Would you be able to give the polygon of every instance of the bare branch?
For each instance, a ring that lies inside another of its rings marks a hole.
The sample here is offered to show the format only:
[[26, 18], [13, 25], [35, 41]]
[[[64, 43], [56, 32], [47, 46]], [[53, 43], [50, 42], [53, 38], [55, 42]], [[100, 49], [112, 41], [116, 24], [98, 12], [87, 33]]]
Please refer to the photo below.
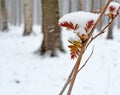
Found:
[[94, 49], [94, 46], [93, 45], [92, 51], [88, 58], [85, 62], [80, 68], [78, 71], [78, 72], [82, 70], [84, 68], [91, 57], [93, 53]]
[[90, 41], [88, 43], [86, 47], [87, 48], [92, 41], [105, 32], [106, 29], [111, 25], [114, 20], [119, 14], [120, 6], [117, 12], [117, 16], [116, 14], [115, 17], [111, 19], [107, 25], [100, 31], [102, 32], [99, 32], [96, 36], [92, 37]]
[[70, 82], [72, 78], [71, 78], [73, 74], [73, 72], [75, 68], [75, 66], [74, 66], [69, 76], [68, 77], [68, 78], [63, 87], [59, 94], [59, 95], [63, 95], [64, 92]]
[[70, 87], [69, 87], [67, 95], [71, 95], [71, 92], [76, 78], [78, 71], [81, 61], [83, 55], [85, 50], [86, 50], [86, 46], [95, 29], [98, 24], [98, 23], [101, 19], [106, 10], [108, 6], [111, 1], [112, 0], [108, 0], [107, 4], [106, 4], [101, 13], [95, 24], [92, 29], [89, 35], [89, 37], [87, 41], [86, 41], [81, 49], [81, 54], [80, 54], [76, 63], [76, 65], [73, 73], [72, 80], [70, 83]]
[[[71, 81], [72, 79], [73, 72], [75, 68], [75, 65], [71, 72], [69, 76], [62, 89], [59, 94], [59, 95], [63, 95], [64, 92], [67, 87]], [[89, 57], [88, 58], [78, 71], [78, 72], [84, 68], [82, 67], [86, 67], [85, 66], [91, 57], [93, 53], [94, 47], [93, 47], [92, 51]]]
[[[71, 93], [76, 77], [79, 70], [79, 68], [81, 61], [83, 55], [86, 49], [86, 46], [93, 33], [95, 29], [98, 24], [98, 23], [101, 19], [106, 10], [108, 6], [111, 1], [112, 0], [108, 0], [107, 4], [106, 4], [101, 13], [95, 24], [92, 29], [89, 35], [87, 36], [89, 36], [88, 40], [84, 43], [81, 49], [81, 53], [78, 58], [77, 61], [70, 74], [67, 81], [64, 86], [60, 94], [58, 95], [62, 95], [69, 83], [70, 83], [69, 89], [68, 90], [67, 95], [71, 95]], [[85, 63], [81, 68], [81, 69], [85, 66], [92, 55], [92, 52], [91, 54], [88, 59], [87, 59]]]

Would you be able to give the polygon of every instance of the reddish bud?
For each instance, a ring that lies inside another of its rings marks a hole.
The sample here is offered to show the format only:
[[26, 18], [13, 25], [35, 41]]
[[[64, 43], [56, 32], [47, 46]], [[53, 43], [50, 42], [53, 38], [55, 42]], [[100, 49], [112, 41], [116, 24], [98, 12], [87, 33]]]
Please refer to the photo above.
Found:
[[116, 9], [115, 8], [114, 6], [109, 6], [109, 11], [112, 12]]

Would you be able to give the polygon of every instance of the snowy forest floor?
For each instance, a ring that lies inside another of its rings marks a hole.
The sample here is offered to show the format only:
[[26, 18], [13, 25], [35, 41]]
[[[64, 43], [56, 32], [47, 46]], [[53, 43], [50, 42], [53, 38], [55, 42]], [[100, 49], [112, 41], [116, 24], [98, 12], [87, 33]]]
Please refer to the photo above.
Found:
[[[34, 27], [34, 30], [37, 32], [36, 35], [32, 35], [25, 37], [22, 36], [22, 28], [14, 28], [14, 27], [8, 32], [0, 32], [0, 95], [58, 95], [59, 92], [63, 86], [73, 66], [74, 66], [75, 60], [74, 61], [70, 59], [69, 50], [67, 47], [68, 43], [67, 41], [70, 36], [71, 36], [71, 32], [63, 30], [62, 34], [63, 44], [66, 51], [66, 54], [58, 52], [59, 57], [55, 57], [51, 58], [50, 57], [46, 55], [44, 56], [40, 56], [34, 53], [40, 46], [40, 45], [42, 41], [42, 33], [37, 31], [41, 31], [38, 27]], [[82, 61], [82, 65], [83, 64], [89, 55], [92, 49], [92, 46], [95, 45], [94, 52], [91, 58], [84, 69], [78, 74], [72, 94], [73, 95], [120, 95], [120, 41], [120, 31], [116, 28], [114, 28], [114, 39], [112, 40], [106, 40], [106, 34], [103, 35], [98, 38], [91, 44], [86, 53]]]

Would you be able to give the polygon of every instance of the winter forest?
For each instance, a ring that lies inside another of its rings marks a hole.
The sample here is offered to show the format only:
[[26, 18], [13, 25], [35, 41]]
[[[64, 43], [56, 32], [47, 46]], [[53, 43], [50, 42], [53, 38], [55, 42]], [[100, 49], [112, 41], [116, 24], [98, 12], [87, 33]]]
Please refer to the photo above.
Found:
[[0, 0], [0, 95], [120, 95], [120, 58], [119, 60], [120, 52], [120, 0]]

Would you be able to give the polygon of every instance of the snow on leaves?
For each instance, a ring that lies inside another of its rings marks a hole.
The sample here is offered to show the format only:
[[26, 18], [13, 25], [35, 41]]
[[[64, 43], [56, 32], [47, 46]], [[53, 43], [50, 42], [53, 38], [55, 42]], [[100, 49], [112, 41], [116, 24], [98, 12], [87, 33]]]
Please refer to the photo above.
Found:
[[68, 41], [72, 44], [68, 46], [70, 49], [70, 53], [71, 51], [70, 56], [71, 54], [71, 59], [73, 59], [79, 55], [81, 50], [82, 44], [81, 45], [80, 41], [74, 41], [72, 42]]
[[108, 7], [106, 12], [106, 16], [107, 15], [112, 19], [117, 15], [120, 10], [120, 4], [116, 2], [111, 2]]
[[97, 14], [92, 13], [88, 12], [78, 11], [79, 12], [74, 12], [64, 15], [61, 19], [60, 17], [58, 25], [61, 26], [66, 27], [68, 29], [75, 30], [73, 31], [77, 33], [80, 34], [81, 37], [83, 33], [85, 35], [87, 36], [89, 33], [88, 31], [90, 30], [96, 21], [99, 15]]
[[71, 44], [68, 46], [70, 49], [70, 53], [71, 51], [70, 56], [71, 54], [71, 59], [73, 59], [79, 55], [81, 50], [81, 48], [82, 46], [80, 37], [76, 36], [73, 38], [74, 37], [69, 38], [68, 42]]
[[73, 59], [77, 57], [79, 54], [80, 56], [81, 48], [82, 47], [84, 42], [88, 39], [88, 34], [90, 33], [91, 29], [94, 25], [99, 15], [97, 14], [92, 13], [88, 12], [78, 11], [79, 12], [74, 12], [64, 15], [61, 19], [60, 17], [58, 25], [63, 27], [67, 27], [65, 28], [70, 29], [74, 31], [73, 33], [77, 34], [75, 36], [77, 37], [75, 37], [70, 40], [68, 40], [71, 45], [67, 46], [70, 48], [71, 59]]

